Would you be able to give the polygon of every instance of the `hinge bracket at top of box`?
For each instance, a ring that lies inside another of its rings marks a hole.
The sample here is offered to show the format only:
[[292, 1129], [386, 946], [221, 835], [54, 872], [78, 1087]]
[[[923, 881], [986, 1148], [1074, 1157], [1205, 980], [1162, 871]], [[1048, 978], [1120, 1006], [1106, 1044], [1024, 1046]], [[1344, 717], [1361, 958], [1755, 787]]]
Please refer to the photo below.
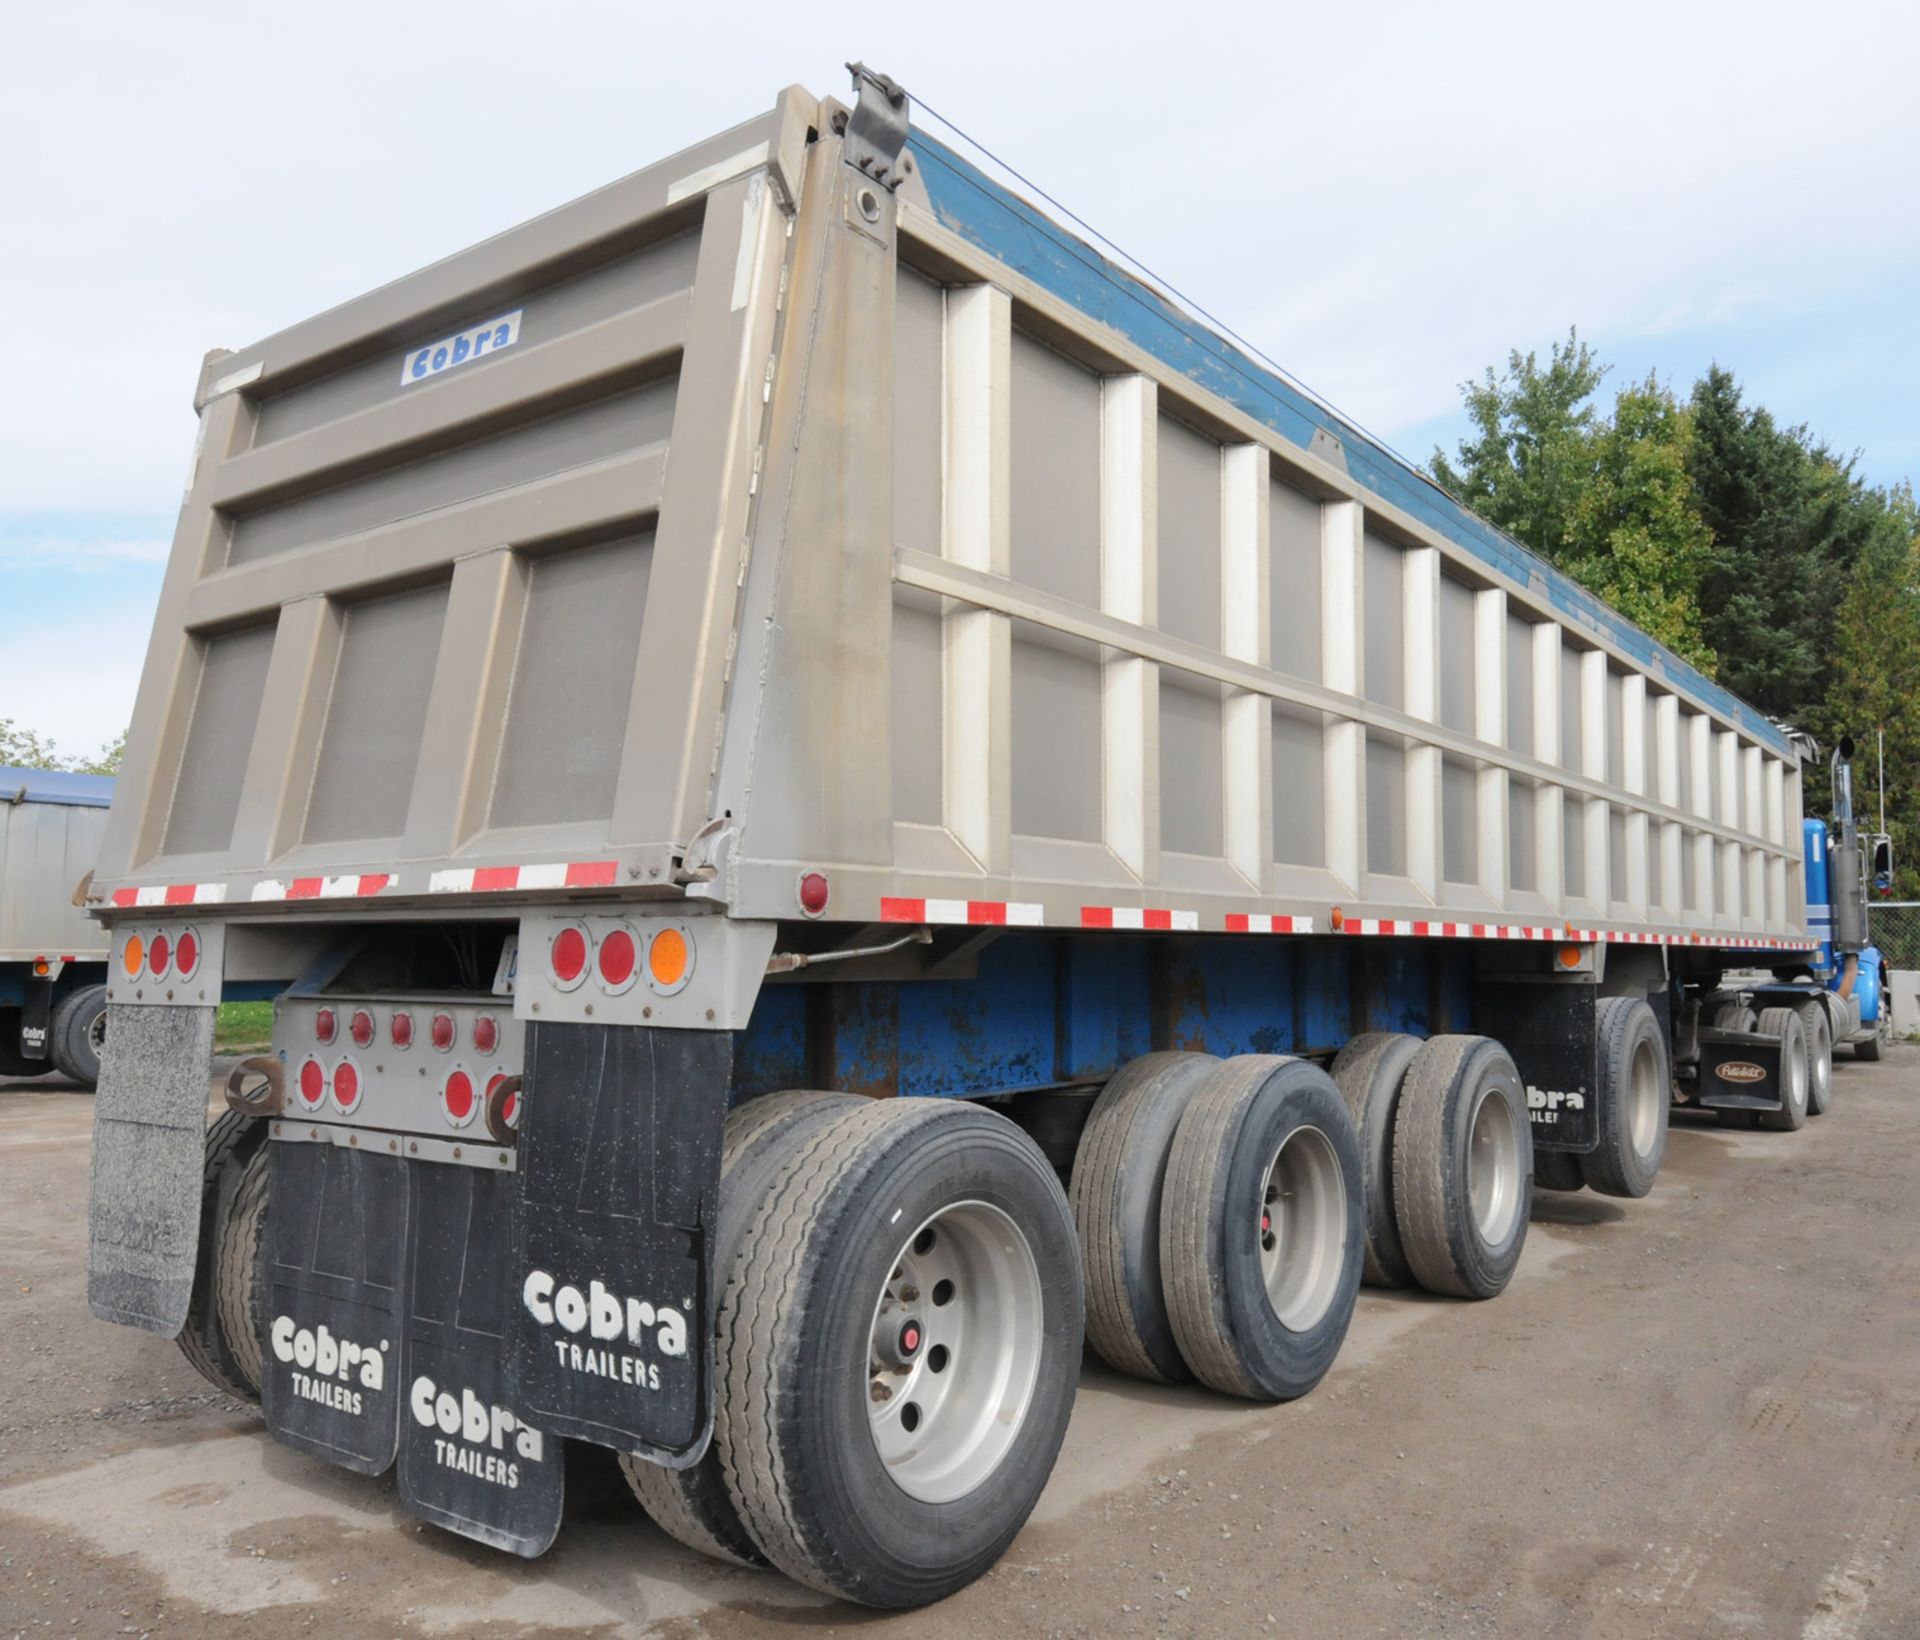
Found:
[[857, 104], [846, 120], [844, 154], [846, 161], [890, 191], [898, 187], [906, 172], [900, 161], [909, 135], [910, 102], [905, 90], [889, 77], [872, 71], [860, 62], [848, 63], [858, 95]]

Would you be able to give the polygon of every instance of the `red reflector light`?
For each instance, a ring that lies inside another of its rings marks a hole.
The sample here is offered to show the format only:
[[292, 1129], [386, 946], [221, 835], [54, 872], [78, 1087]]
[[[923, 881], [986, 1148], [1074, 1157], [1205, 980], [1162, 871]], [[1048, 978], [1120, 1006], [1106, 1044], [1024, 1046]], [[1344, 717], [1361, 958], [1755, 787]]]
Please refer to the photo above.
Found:
[[360, 1097], [361, 1087], [358, 1070], [351, 1059], [343, 1059], [335, 1068], [332, 1080], [332, 1091], [335, 1104], [344, 1112], [352, 1110]]
[[499, 1041], [499, 1029], [497, 1020], [491, 1015], [484, 1014], [477, 1017], [474, 1023], [472, 1037], [475, 1050], [484, 1055], [492, 1055], [497, 1048]]
[[819, 916], [826, 910], [830, 896], [830, 885], [826, 874], [816, 871], [808, 871], [800, 877], [797, 890], [799, 902], [804, 913], [810, 916]]
[[471, 1076], [464, 1070], [456, 1068], [449, 1073], [443, 1088], [443, 1103], [448, 1121], [462, 1127], [472, 1120], [476, 1109], [476, 1093]]
[[325, 1097], [327, 1086], [327, 1078], [324, 1070], [318, 1060], [309, 1058], [304, 1061], [299, 1072], [298, 1087], [300, 1097], [303, 1103], [310, 1107], [317, 1107]]
[[315, 1037], [321, 1044], [330, 1044], [334, 1041], [337, 1027], [335, 1013], [329, 1008], [321, 1008], [315, 1016]]
[[456, 1033], [455, 1024], [451, 1015], [444, 1013], [437, 1013], [434, 1017], [431, 1026], [431, 1039], [433, 1047], [440, 1051], [449, 1051], [454, 1044]]
[[150, 970], [157, 977], [165, 973], [168, 967], [171, 950], [169, 938], [165, 933], [156, 933], [149, 946], [148, 957]]
[[585, 931], [576, 925], [563, 926], [554, 936], [550, 948], [550, 964], [555, 980], [563, 986], [577, 984], [584, 976], [587, 963], [588, 949]]
[[174, 959], [177, 973], [183, 978], [190, 978], [197, 968], [199, 957], [199, 946], [197, 937], [192, 929], [182, 931], [175, 944]]
[[390, 1039], [395, 1047], [404, 1049], [410, 1046], [413, 1039], [413, 1020], [410, 1013], [403, 1011], [397, 1011], [390, 1017]]
[[634, 936], [624, 929], [617, 928], [606, 935], [599, 946], [598, 963], [600, 976], [607, 988], [621, 990], [631, 985], [637, 969], [638, 955]]
[[354, 1011], [350, 1023], [350, 1034], [355, 1044], [363, 1048], [369, 1046], [374, 1039], [375, 1029], [374, 1019], [369, 1011], [363, 1009]]

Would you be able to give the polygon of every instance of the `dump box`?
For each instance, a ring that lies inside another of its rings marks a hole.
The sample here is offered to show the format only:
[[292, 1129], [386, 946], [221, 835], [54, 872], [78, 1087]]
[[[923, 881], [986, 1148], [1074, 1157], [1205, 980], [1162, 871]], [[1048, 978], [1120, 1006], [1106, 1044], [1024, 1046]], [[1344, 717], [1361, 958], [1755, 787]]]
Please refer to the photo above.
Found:
[[[558, 1530], [564, 1440], [616, 1446], [646, 1507], [684, 1542], [874, 1604], [922, 1604], [978, 1575], [1020, 1529], [1058, 1450], [1084, 1334], [1123, 1370], [1265, 1400], [1305, 1393], [1333, 1363], [1361, 1277], [1487, 1298], [1511, 1275], [1535, 1184], [1641, 1195], [1654, 1183], [1672, 1097], [1777, 1126], [1804, 1120], [1825, 1003], [1806, 985], [1800, 763], [1786, 735], [1368, 438], [923, 130], [893, 83], [859, 69], [851, 105], [788, 89], [767, 114], [494, 239], [203, 367], [197, 448], [94, 893], [113, 934], [113, 1032], [95, 1142], [92, 1301], [97, 1313], [172, 1336], [292, 1446], [369, 1473], [397, 1464], [402, 1500], [427, 1519], [526, 1555]], [[223, 994], [276, 997], [275, 1051], [234, 1074], [222, 1124], [202, 1134], [212, 1008]], [[1769, 1001], [1726, 977], [1746, 965], [1788, 989]]]

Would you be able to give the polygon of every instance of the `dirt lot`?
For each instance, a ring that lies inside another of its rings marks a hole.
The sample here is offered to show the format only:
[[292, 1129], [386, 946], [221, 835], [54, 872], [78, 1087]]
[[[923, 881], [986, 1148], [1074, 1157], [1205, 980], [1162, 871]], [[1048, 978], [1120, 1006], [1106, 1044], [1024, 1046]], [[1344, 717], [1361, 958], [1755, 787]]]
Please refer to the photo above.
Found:
[[[1836, 1111], [1795, 1136], [1677, 1125], [1658, 1190], [1638, 1205], [1581, 1196], [1541, 1198], [1518, 1280], [1488, 1306], [1366, 1294], [1341, 1360], [1317, 1393], [1290, 1407], [1260, 1408], [1133, 1385], [1089, 1364], [1067, 1447], [1037, 1516], [998, 1569], [931, 1619], [940, 1635], [1707, 1636], [1913, 1640], [1920, 1617], [1920, 1050], [1900, 1047], [1882, 1067], [1836, 1066]], [[205, 1388], [170, 1344], [86, 1318], [83, 1265], [89, 1101], [54, 1084], [0, 1086], [0, 1634], [227, 1636], [469, 1634], [757, 1636], [797, 1629], [928, 1633], [929, 1618], [878, 1618], [823, 1601], [769, 1575], [735, 1574], [680, 1551], [647, 1522], [603, 1465], [582, 1466], [559, 1544], [542, 1562], [520, 1563], [418, 1524], [398, 1512], [390, 1489], [277, 1448], [247, 1409]]]

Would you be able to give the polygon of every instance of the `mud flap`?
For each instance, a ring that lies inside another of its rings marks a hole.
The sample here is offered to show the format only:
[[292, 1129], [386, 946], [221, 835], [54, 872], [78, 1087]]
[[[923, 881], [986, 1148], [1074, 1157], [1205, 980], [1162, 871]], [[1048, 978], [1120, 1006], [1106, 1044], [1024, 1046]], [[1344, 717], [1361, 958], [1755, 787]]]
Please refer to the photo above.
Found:
[[514, 1175], [425, 1162], [410, 1164], [412, 1208], [406, 1296], [406, 1407], [402, 1416], [397, 1479], [402, 1500], [413, 1513], [458, 1534], [530, 1558], [545, 1552], [558, 1532], [564, 1499], [564, 1441], [526, 1422], [509, 1389], [505, 1337], [518, 1293], [512, 1262], [510, 1231], [518, 1185]]
[[640, 1453], [673, 1468], [697, 1462], [712, 1431], [711, 1341], [707, 1327], [711, 1229], [716, 1217], [720, 1142], [731, 1073], [731, 1033], [533, 1022], [528, 1027], [520, 1155], [522, 1197], [515, 1246], [518, 1287], [510, 1352], [519, 1399], [543, 1430]]
[[319, 1143], [274, 1143], [271, 1207], [267, 1215], [265, 1261], [267, 1334], [263, 1356], [262, 1404], [268, 1427], [284, 1444], [357, 1472], [377, 1475], [393, 1464], [398, 1440], [402, 1363], [399, 1291], [409, 1211], [409, 1170], [399, 1158]]
[[1502, 1043], [1512, 1056], [1527, 1092], [1532, 1137], [1535, 1148], [1578, 1154], [1590, 1153], [1599, 1146], [1601, 1130], [1599, 1099], [1608, 1096], [1599, 1068], [1598, 990], [1587, 983], [1483, 983], [1477, 990], [1474, 1028]]
[[90, 1177], [88, 1305], [93, 1316], [174, 1338], [185, 1323], [192, 1291], [201, 1215], [202, 1180], [215, 1014], [213, 1007], [116, 1006], [106, 1042], [94, 1105]]

